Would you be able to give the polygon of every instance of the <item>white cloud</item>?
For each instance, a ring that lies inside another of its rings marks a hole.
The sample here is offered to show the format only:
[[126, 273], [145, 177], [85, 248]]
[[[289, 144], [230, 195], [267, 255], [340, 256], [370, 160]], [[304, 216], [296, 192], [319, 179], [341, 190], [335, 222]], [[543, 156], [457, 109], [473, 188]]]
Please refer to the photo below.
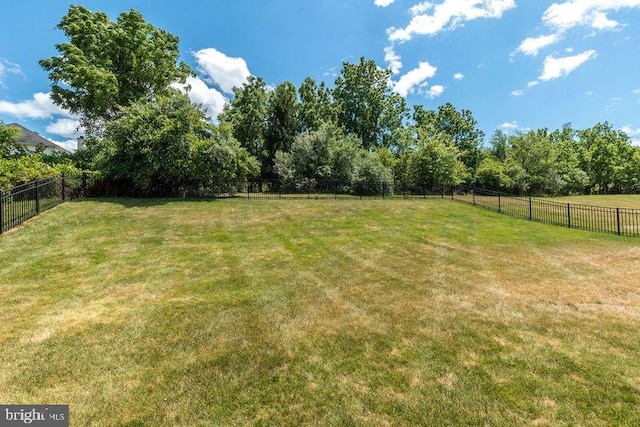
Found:
[[[640, 0], [565, 0], [567, 1], [556, 2], [547, 8], [542, 17], [543, 24], [552, 30], [553, 34], [525, 39], [517, 50], [527, 55], [536, 56], [544, 48], [561, 40], [566, 32], [578, 27], [586, 27], [596, 31], [614, 30], [624, 25], [608, 17], [610, 13], [629, 8], [640, 8]], [[552, 68], [558, 65], [552, 62], [548, 65], [545, 60], [545, 71], [550, 66], [550, 74], [542, 74], [550, 77], [546, 80], [568, 74], [559, 72], [551, 72]], [[564, 50], [568, 53], [574, 52], [571, 47]]]
[[512, 96], [522, 96], [524, 93], [524, 91], [522, 90], [513, 90], [511, 93]]
[[401, 61], [401, 56], [396, 53], [393, 45], [385, 47], [384, 51], [385, 55], [384, 60], [388, 63], [391, 70], [394, 74], [398, 74], [400, 71], [403, 65]]
[[631, 125], [625, 125], [627, 126], [623, 126], [620, 130], [630, 136], [640, 136], [640, 128], [635, 129], [630, 126]]
[[532, 81], [528, 82], [527, 86], [529, 87], [527, 88], [530, 88], [538, 85], [539, 83], [539, 81], [535, 80], [537, 81]]
[[614, 97], [610, 99], [609, 104], [605, 106], [605, 109], [610, 109], [614, 108], [623, 101], [623, 98], [619, 97]]
[[430, 87], [426, 94], [427, 97], [433, 99], [438, 97], [442, 95], [444, 91], [444, 86], [440, 85], [435, 85], [431, 87]]
[[218, 115], [222, 110], [228, 99], [216, 89], [208, 87], [206, 83], [201, 79], [197, 77], [189, 77], [184, 86], [177, 83], [173, 84], [172, 86], [187, 93], [190, 99], [193, 103], [201, 105], [202, 110], [214, 120], [215, 122]]
[[248, 68], [246, 61], [242, 58], [238, 58], [230, 57], [219, 51], [213, 48], [206, 48], [193, 53], [198, 63], [198, 69], [206, 76], [206, 80], [209, 80], [219, 86], [222, 91], [231, 95], [233, 87], [239, 87], [243, 85], [251, 74]]
[[451, 29], [465, 22], [481, 18], [501, 18], [504, 12], [516, 6], [514, 0], [445, 0], [440, 4], [433, 6], [429, 2], [420, 4], [411, 9], [415, 14], [407, 27], [399, 29], [392, 27], [387, 30], [390, 42], [405, 42], [411, 40], [414, 35], [434, 35], [446, 29]]
[[57, 145], [62, 147], [71, 152], [76, 151], [78, 147], [78, 143], [77, 139], [69, 139], [62, 141], [60, 141], [48, 138], [49, 140]]
[[408, 72], [399, 79], [394, 85], [394, 90], [403, 97], [405, 97], [409, 94], [414, 92], [415, 87], [425, 83], [427, 79], [434, 77], [438, 69], [427, 62], [420, 62], [418, 67]]
[[640, 146], [640, 128], [633, 128], [629, 125], [623, 126], [620, 130], [628, 135], [631, 140], [632, 144], [636, 146]]
[[50, 118], [56, 115], [68, 117], [72, 117], [72, 115], [67, 111], [54, 104], [50, 96], [50, 93], [42, 93], [41, 92], [34, 94], [33, 99], [15, 103], [7, 101], [0, 101], [0, 113], [14, 116], [21, 119], [45, 119]]
[[415, 16], [423, 14], [429, 10], [433, 8], [433, 4], [431, 2], [427, 1], [426, 2], [420, 3], [410, 8], [410, 12], [412, 16]]
[[464, 79], [465, 75], [461, 73], [458, 73], [454, 74], [453, 78], [456, 80], [460, 80]]
[[394, 0], [375, 0], [374, 2], [376, 6], [382, 7], [386, 7], [394, 3], [396, 1]]
[[560, 31], [565, 31], [578, 26], [588, 26], [598, 30], [614, 29], [621, 24], [609, 19], [607, 14], [625, 8], [635, 8], [640, 7], [640, 0], [571, 0], [560, 3], [554, 3], [546, 10], [543, 16], [543, 20], [545, 24]]
[[591, 58], [596, 56], [597, 52], [594, 50], [589, 50], [577, 55], [560, 58], [554, 58], [550, 56], [547, 57], [544, 62], [544, 69], [539, 79], [545, 81], [554, 79], [566, 76], [576, 69]]
[[517, 51], [521, 52], [526, 55], [531, 56], [537, 56], [540, 51], [544, 48], [553, 44], [557, 43], [561, 38], [559, 34], [552, 34], [544, 36], [527, 38], [522, 42]]
[[605, 30], [614, 29], [620, 25], [617, 21], [610, 20], [605, 13], [601, 12], [594, 12], [593, 18], [592, 27], [599, 30]]
[[84, 134], [84, 130], [80, 126], [79, 120], [66, 118], [64, 119], [60, 119], [47, 125], [46, 132], [52, 134], [60, 136], [71, 139], [72, 138], [78, 138]]
[[632, 91], [632, 93], [636, 95], [640, 95], [640, 89], [639, 89]]
[[22, 74], [21, 68], [18, 64], [12, 63], [8, 61], [0, 59], [0, 86], [4, 86], [4, 76], [8, 74]]
[[499, 126], [497, 127], [500, 129], [506, 132], [518, 129], [519, 127], [516, 121], [511, 121], [513, 122], [505, 122]]

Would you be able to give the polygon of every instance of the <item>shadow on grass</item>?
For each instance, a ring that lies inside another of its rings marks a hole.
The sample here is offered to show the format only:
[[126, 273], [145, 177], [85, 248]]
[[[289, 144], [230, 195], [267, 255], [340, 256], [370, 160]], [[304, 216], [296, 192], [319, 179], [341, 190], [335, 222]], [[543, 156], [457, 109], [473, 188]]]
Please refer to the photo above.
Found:
[[153, 197], [145, 198], [141, 197], [137, 198], [131, 197], [101, 197], [97, 198], [76, 199], [69, 202], [72, 203], [95, 202], [107, 204], [115, 204], [127, 208], [137, 208], [161, 206], [177, 203], [182, 203], [186, 202], [193, 203], [210, 203], [222, 200], [221, 198], [151, 198]]

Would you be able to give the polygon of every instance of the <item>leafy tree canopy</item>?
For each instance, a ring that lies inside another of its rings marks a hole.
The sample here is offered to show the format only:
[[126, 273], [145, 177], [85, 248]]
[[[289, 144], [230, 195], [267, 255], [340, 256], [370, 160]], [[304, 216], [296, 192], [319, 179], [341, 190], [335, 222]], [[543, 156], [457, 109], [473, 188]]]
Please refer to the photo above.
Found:
[[104, 12], [92, 12], [83, 6], [72, 6], [57, 26], [69, 38], [68, 42], [56, 45], [59, 55], [39, 61], [42, 68], [48, 71], [52, 86], [52, 99], [58, 105], [80, 116], [89, 134], [99, 133], [104, 123], [114, 118], [118, 109], [141, 99], [150, 100], [167, 92], [171, 83], [182, 82], [194, 72], [184, 63], [176, 64], [179, 54], [177, 37], [146, 22], [138, 11], [133, 10], [121, 14], [114, 23]]
[[20, 133], [19, 129], [12, 127], [6, 125], [0, 121], [0, 158], [9, 158], [16, 148], [16, 142], [19, 137]]
[[265, 156], [264, 149], [264, 141], [266, 129], [266, 121], [268, 102], [268, 95], [265, 81], [261, 78], [253, 76], [249, 76], [248, 81], [241, 86], [233, 88], [234, 97], [225, 107], [223, 111], [219, 116], [220, 122], [230, 125], [233, 130], [233, 135], [250, 154], [261, 161], [263, 161]]
[[255, 160], [242, 149], [226, 128], [220, 129], [208, 122], [203, 112], [182, 93], [173, 90], [151, 102], [141, 100], [121, 109], [118, 117], [107, 124], [105, 136], [97, 158], [97, 166], [107, 177], [122, 181], [139, 193], [146, 194], [181, 195], [189, 188], [212, 186], [216, 181], [240, 179], [255, 171]]
[[358, 64], [344, 62], [341, 74], [336, 80], [333, 92], [334, 99], [338, 107], [338, 121], [347, 133], [355, 133], [362, 141], [363, 148], [368, 149], [391, 144], [393, 132], [401, 126], [406, 113], [406, 105], [403, 98], [391, 90], [389, 83], [391, 71], [378, 68], [374, 60], [366, 60], [363, 56]]

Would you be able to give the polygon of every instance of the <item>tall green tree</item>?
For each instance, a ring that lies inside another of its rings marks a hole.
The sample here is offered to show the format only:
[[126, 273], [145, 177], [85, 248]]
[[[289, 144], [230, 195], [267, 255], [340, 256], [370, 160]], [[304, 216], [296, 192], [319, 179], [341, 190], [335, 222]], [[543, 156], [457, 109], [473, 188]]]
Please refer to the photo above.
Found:
[[274, 178], [273, 169], [273, 164], [276, 153], [278, 150], [288, 152], [300, 129], [298, 118], [298, 113], [300, 108], [297, 96], [297, 90], [293, 84], [287, 81], [277, 86], [269, 95], [267, 104], [266, 121], [264, 140], [264, 147], [265, 155], [263, 167], [265, 177]]
[[172, 82], [182, 82], [194, 72], [183, 62], [177, 63], [179, 54], [177, 37], [146, 22], [137, 10], [122, 13], [114, 23], [104, 12], [92, 12], [83, 6], [71, 6], [68, 12], [58, 25], [69, 41], [56, 45], [59, 55], [40, 61], [41, 68], [49, 72], [53, 101], [58, 105], [81, 117], [81, 122], [89, 134], [99, 134], [103, 124], [114, 118], [119, 108], [140, 100], [150, 100], [167, 93]]
[[450, 139], [450, 136], [443, 134], [433, 134], [429, 127], [420, 127], [418, 133], [416, 148], [409, 157], [408, 162], [409, 175], [414, 191], [421, 192], [442, 190], [447, 187], [460, 184], [467, 178], [468, 174], [464, 165], [460, 160], [460, 152]]
[[460, 150], [460, 159], [466, 167], [471, 176], [474, 175], [481, 159], [481, 147], [484, 137], [484, 133], [477, 126], [477, 122], [470, 110], [464, 110], [458, 111], [451, 103], [447, 103], [438, 107], [438, 112], [426, 110], [421, 106], [414, 107], [414, 111], [413, 118], [419, 128], [429, 123], [435, 133], [442, 133], [450, 136], [452, 143]]
[[475, 181], [478, 186], [485, 189], [500, 191], [512, 191], [514, 184], [513, 180], [509, 175], [507, 165], [502, 161], [491, 155], [485, 155], [481, 161], [476, 171], [476, 177]]
[[562, 186], [557, 162], [558, 156], [557, 146], [553, 144], [547, 129], [540, 129], [523, 133], [518, 133], [508, 138], [511, 148], [508, 153], [507, 160], [511, 176], [519, 192], [526, 192], [536, 194], [556, 194], [561, 190]]
[[625, 163], [634, 157], [634, 149], [627, 134], [614, 128], [609, 122], [595, 124], [592, 128], [577, 132], [582, 150], [580, 163], [583, 169], [589, 175], [591, 191], [597, 193], [617, 193], [622, 192], [628, 179], [625, 175]]
[[621, 174], [623, 178], [620, 184], [623, 191], [627, 193], [636, 194], [640, 192], [640, 147], [632, 146], [629, 154], [622, 167]]
[[248, 80], [240, 87], [233, 88], [234, 97], [230, 102], [226, 104], [223, 111], [219, 116], [220, 122], [229, 124], [233, 130], [233, 135], [248, 152], [263, 164], [265, 161], [264, 141], [267, 123], [267, 117], [268, 95], [265, 81], [261, 78], [253, 76], [249, 76]]
[[213, 189], [220, 190], [220, 186], [257, 172], [257, 161], [248, 154], [233, 137], [230, 130], [224, 126], [216, 127], [209, 122], [202, 111], [180, 92], [173, 90], [151, 102], [141, 100], [121, 109], [116, 119], [107, 123], [104, 137], [98, 146], [96, 166], [106, 177], [121, 183], [135, 194], [181, 195], [196, 189], [208, 190]]
[[490, 154], [496, 159], [501, 162], [505, 160], [508, 148], [508, 137], [502, 130], [498, 129], [493, 133], [489, 143], [490, 145]]
[[336, 108], [332, 98], [331, 90], [322, 81], [319, 86], [313, 78], [307, 77], [301, 84], [298, 90], [300, 101], [300, 105], [298, 117], [301, 132], [305, 132], [319, 130], [323, 123], [333, 123], [337, 121], [336, 114]]
[[96, 165], [106, 176], [132, 185], [135, 191], [139, 193], [177, 194], [191, 182], [191, 147], [198, 140], [208, 138], [210, 134], [209, 127], [205, 120], [204, 113], [194, 106], [186, 96], [173, 90], [169, 95], [159, 97], [153, 102], [141, 100], [121, 109], [117, 118], [107, 123]]
[[581, 148], [579, 142], [576, 138], [577, 133], [572, 127], [570, 123], [566, 123], [561, 130], [554, 130], [549, 136], [556, 149], [557, 157], [556, 163], [561, 184], [559, 191], [564, 194], [582, 194], [589, 183], [589, 178], [586, 172], [581, 168], [580, 161], [580, 156]]
[[368, 149], [388, 145], [393, 141], [394, 132], [402, 123], [402, 118], [407, 114], [406, 105], [400, 96], [392, 91], [389, 84], [391, 71], [379, 69], [374, 61], [361, 58], [359, 63], [343, 63], [341, 74], [336, 80], [333, 95], [338, 108], [338, 121], [347, 133], [354, 133], [362, 140], [363, 148]]

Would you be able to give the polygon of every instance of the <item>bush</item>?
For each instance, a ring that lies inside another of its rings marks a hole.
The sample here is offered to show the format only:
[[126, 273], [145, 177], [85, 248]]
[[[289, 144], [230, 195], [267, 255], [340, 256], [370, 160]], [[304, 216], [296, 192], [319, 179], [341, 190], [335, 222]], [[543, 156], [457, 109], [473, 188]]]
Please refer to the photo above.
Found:
[[351, 185], [353, 193], [357, 195], [393, 195], [393, 175], [391, 170], [383, 165], [376, 155], [365, 152], [358, 160], [356, 167], [356, 171]]
[[33, 155], [24, 156], [12, 159], [0, 158], [0, 189], [5, 190], [15, 186], [38, 179], [43, 179], [52, 176], [58, 175], [59, 171], [55, 168], [46, 164], [40, 154], [31, 154]]
[[422, 194], [427, 191], [437, 190], [440, 191], [445, 188], [461, 184], [468, 177], [468, 173], [464, 165], [459, 159], [460, 153], [456, 146], [449, 142], [436, 137], [423, 139], [416, 150], [410, 154], [408, 165], [408, 174], [414, 191]]

